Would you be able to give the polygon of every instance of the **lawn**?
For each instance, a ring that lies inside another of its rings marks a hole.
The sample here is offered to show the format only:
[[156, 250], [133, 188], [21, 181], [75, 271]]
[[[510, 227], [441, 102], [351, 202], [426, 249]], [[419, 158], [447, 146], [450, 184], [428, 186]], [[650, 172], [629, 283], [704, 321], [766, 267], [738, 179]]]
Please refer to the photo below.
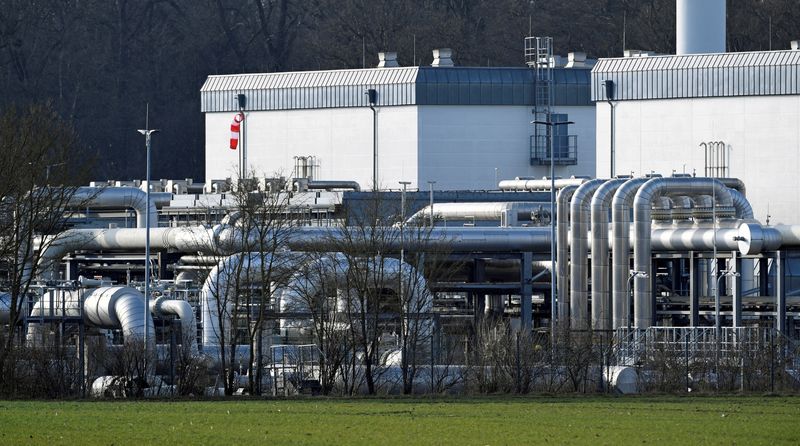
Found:
[[799, 444], [800, 397], [646, 397], [604, 398], [490, 397], [479, 399], [366, 399], [344, 400], [338, 399], [187, 401], [174, 402], [152, 401], [133, 402], [113, 401], [45, 402], [0, 401], [0, 444], [89, 445], [161, 444], [171, 446], [190, 444], [344, 444], [349, 445], [430, 444], [482, 445], [561, 444], [619, 445], [624, 444], [723, 444], [758, 445]]

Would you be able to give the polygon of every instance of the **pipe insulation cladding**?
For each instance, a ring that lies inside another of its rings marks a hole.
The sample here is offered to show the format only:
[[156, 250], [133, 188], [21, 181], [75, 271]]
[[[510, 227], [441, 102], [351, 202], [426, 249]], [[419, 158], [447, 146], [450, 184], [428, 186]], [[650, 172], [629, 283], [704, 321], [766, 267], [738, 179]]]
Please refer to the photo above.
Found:
[[726, 0], [676, 0], [676, 55], [683, 55], [711, 53], [724, 53], [726, 49]]

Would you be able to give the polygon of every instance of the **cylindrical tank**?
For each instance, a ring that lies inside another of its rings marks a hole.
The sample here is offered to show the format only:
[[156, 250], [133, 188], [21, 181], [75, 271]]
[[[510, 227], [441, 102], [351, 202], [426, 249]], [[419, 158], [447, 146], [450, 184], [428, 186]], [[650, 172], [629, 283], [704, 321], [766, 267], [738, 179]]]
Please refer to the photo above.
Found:
[[676, 55], [715, 53], [722, 53], [726, 51], [726, 0], [676, 0]]

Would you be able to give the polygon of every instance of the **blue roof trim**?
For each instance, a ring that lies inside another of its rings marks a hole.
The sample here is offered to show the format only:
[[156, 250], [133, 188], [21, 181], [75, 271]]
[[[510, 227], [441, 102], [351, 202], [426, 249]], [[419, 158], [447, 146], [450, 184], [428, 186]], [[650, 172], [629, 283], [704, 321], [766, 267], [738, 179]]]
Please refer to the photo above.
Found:
[[[209, 76], [201, 89], [201, 112], [228, 112], [237, 110], [236, 95], [242, 93], [248, 95], [248, 110], [278, 110], [353, 107], [368, 107], [365, 89], [373, 88], [378, 91], [378, 106], [427, 105], [534, 105], [534, 72], [527, 68], [431, 67], [399, 67], [394, 68], [276, 73]], [[553, 69], [554, 87], [554, 105], [590, 106], [590, 69]]]
[[604, 80], [612, 80], [615, 84], [615, 100], [630, 100], [774, 95], [800, 95], [800, 51], [794, 50], [670, 56], [658, 56], [600, 59], [591, 72], [591, 100], [596, 101], [606, 101]]

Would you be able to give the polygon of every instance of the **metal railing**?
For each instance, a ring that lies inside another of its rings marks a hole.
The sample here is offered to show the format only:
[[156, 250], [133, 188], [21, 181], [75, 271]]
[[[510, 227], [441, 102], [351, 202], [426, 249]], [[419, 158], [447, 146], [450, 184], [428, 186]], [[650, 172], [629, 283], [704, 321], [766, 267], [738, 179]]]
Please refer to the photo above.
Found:
[[[553, 151], [554, 157], [553, 162], [557, 165], [573, 165], [577, 164], [577, 135], [555, 135], [553, 142]], [[533, 135], [530, 137], [531, 157], [531, 165], [548, 165], [550, 162], [550, 149], [549, 138], [545, 135]]]

